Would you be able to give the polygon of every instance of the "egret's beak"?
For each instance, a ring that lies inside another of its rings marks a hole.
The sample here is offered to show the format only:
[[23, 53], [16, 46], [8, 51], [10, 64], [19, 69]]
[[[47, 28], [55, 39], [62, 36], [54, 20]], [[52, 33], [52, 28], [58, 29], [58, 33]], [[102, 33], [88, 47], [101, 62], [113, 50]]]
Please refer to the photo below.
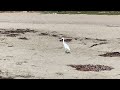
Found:
[[60, 38], [59, 37], [59, 41], [62, 41], [64, 39]]

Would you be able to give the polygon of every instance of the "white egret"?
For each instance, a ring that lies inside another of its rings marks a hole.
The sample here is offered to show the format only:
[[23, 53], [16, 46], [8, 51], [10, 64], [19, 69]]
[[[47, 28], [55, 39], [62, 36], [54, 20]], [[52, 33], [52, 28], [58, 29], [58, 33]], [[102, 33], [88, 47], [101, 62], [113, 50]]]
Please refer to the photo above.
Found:
[[70, 49], [68, 45], [65, 43], [64, 38], [62, 38], [64, 47], [65, 49], [65, 53], [70, 53]]

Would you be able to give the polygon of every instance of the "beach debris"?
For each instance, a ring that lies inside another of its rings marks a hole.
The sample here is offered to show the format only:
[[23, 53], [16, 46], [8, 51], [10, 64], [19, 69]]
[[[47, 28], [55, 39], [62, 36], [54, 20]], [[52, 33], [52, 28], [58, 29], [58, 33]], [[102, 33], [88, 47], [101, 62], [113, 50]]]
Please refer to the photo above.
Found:
[[104, 54], [100, 54], [99, 56], [108, 57], [120, 57], [120, 53], [118, 52], [108, 52]]
[[86, 65], [67, 65], [74, 68], [79, 71], [95, 71], [96, 72], [108, 70], [108, 71], [113, 69], [113, 67], [102, 65], [95, 65], [90, 64]]

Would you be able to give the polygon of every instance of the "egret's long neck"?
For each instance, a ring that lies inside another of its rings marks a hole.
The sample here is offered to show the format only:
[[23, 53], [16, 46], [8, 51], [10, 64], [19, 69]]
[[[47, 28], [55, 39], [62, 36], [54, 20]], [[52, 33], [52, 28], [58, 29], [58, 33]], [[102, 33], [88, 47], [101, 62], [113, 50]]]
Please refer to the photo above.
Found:
[[64, 37], [63, 39], [63, 45], [64, 43]]

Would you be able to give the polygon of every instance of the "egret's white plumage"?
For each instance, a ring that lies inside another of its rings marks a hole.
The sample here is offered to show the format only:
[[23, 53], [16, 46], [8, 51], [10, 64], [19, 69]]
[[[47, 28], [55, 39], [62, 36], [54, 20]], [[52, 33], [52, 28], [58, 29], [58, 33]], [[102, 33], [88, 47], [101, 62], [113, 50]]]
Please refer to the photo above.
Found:
[[65, 50], [66, 53], [70, 53], [70, 47], [65, 43], [64, 38], [62, 38], [63, 42], [63, 43]]

